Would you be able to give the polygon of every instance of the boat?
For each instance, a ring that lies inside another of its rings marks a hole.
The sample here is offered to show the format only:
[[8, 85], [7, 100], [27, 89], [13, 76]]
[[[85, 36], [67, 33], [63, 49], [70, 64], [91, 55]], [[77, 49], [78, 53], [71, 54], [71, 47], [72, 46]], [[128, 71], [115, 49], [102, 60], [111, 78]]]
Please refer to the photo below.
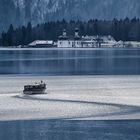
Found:
[[23, 94], [30, 95], [41, 94], [45, 94], [46, 86], [46, 85], [42, 80], [40, 83], [36, 83], [32, 85], [25, 85], [24, 87]]

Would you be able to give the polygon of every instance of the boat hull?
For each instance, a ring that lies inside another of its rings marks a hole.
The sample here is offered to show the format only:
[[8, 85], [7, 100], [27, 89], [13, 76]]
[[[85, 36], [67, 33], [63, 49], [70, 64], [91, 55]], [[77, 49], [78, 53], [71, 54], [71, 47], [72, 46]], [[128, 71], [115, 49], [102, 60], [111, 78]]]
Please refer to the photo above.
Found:
[[23, 91], [23, 94], [32, 95], [41, 94], [45, 94], [45, 90], [38, 90], [36, 91]]

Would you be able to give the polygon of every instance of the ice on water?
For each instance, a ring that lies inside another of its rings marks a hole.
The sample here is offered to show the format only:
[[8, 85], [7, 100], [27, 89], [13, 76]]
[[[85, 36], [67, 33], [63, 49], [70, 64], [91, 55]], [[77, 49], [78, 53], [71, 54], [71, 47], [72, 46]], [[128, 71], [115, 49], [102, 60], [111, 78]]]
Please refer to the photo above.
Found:
[[[0, 78], [0, 120], [14, 120], [37, 119], [67, 119], [94, 120], [131, 119], [140, 119], [140, 76], [41, 76], [32, 76], [28, 77], [24, 76], [17, 77], [13, 76], [4, 76]], [[23, 86], [26, 84], [30, 84], [41, 80], [45, 81], [47, 84], [47, 94], [44, 95], [26, 96], [22, 94]]]

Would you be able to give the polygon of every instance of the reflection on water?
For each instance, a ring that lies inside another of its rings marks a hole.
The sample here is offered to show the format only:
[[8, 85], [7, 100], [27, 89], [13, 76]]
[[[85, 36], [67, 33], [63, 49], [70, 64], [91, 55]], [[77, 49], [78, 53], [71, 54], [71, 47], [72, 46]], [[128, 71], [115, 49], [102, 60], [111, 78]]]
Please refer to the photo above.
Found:
[[32, 49], [28, 50], [14, 49], [15, 50], [9, 49], [1, 49], [0, 52], [0, 74], [34, 74], [55, 75], [59, 75], [90, 74], [140, 74], [140, 49], [110, 49], [104, 48], [106, 49], [81, 49], [77, 50], [57, 49]]
[[43, 120], [45, 121], [22, 121], [4, 122], [0, 122], [0, 140], [95, 140], [139, 140], [140, 138], [140, 121], [69, 121], [57, 120], [47, 121]]

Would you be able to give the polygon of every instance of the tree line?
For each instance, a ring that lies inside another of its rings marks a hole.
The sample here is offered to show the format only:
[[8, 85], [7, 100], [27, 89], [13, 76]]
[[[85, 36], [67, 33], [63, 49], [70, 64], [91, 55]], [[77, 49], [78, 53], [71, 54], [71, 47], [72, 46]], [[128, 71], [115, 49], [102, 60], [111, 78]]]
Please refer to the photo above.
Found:
[[40, 24], [33, 26], [30, 22], [26, 25], [28, 26], [23, 26], [18, 28], [14, 28], [12, 23], [7, 31], [8, 32], [2, 32], [0, 36], [0, 46], [9, 46], [26, 45], [35, 40], [52, 40], [56, 41], [58, 38], [58, 36], [62, 34], [62, 30], [65, 29], [67, 30], [67, 34], [71, 36], [75, 34], [74, 33], [75, 28], [79, 28], [79, 33], [81, 36], [88, 35], [92, 36], [93, 35], [110, 35], [114, 37], [118, 42], [119, 40], [126, 41], [140, 41], [140, 19], [135, 18], [131, 19], [127, 18], [122, 20], [114, 19], [112, 21], [100, 20], [94, 19], [96, 20], [82, 21], [72, 21], [74, 20], [68, 21], [70, 22], [64, 20], [60, 21], [53, 21]]

